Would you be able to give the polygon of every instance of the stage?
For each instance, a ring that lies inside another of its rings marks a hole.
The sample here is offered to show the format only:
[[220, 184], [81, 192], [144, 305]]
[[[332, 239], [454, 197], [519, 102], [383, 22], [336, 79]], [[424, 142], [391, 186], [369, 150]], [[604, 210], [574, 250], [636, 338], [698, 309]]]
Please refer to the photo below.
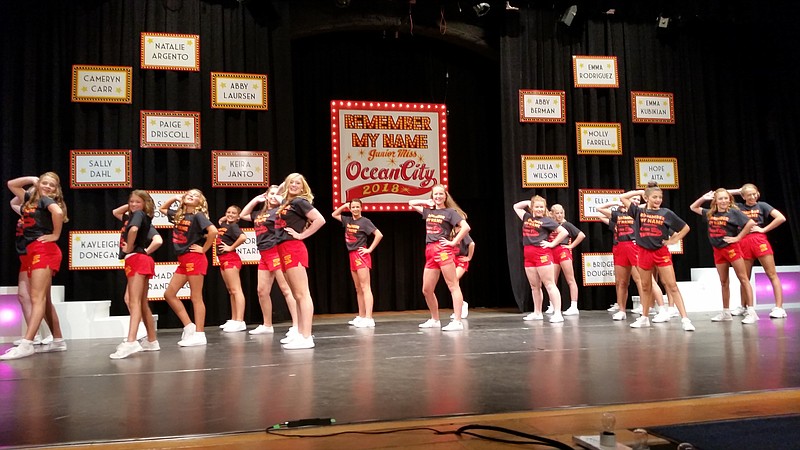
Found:
[[276, 324], [276, 335], [252, 336], [246, 333], [223, 333], [216, 327], [207, 327], [208, 346], [189, 348], [177, 347], [180, 330], [160, 330], [161, 352], [140, 353], [123, 360], [109, 359], [120, 339], [70, 340], [68, 352], [35, 355], [24, 359], [0, 362], [0, 403], [2, 407], [0, 446], [24, 446], [95, 442], [261, 430], [277, 423], [306, 418], [331, 417], [337, 424], [568, 408], [589, 405], [615, 405], [800, 387], [800, 310], [790, 307], [788, 319], [769, 319], [767, 311], [760, 311], [761, 320], [755, 325], [742, 325], [740, 321], [711, 323], [712, 313], [691, 313], [697, 332], [682, 332], [679, 319], [647, 329], [629, 329], [633, 314], [624, 322], [614, 322], [606, 311], [584, 311], [560, 324], [522, 321], [523, 314], [507, 311], [472, 309], [464, 331], [419, 330], [416, 326], [428, 317], [425, 311], [377, 314], [375, 329], [356, 329], [345, 324], [352, 316], [320, 316], [315, 319], [313, 350], [283, 350], [278, 342], [289, 324]]

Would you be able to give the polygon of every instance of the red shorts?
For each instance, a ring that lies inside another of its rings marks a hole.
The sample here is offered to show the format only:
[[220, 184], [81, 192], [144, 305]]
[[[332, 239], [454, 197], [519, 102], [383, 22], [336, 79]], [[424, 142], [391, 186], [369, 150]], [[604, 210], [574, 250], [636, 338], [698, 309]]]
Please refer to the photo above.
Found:
[[612, 250], [614, 265], [624, 267], [633, 267], [638, 265], [638, 248], [634, 241], [623, 241], [614, 246]]
[[551, 249], [545, 248], [535, 245], [526, 245], [524, 248], [524, 267], [540, 267], [547, 266], [552, 264], [552, 253]]
[[762, 256], [775, 254], [767, 238], [767, 235], [763, 233], [748, 233], [739, 243], [742, 253], [744, 259], [751, 260], [755, 260]]
[[278, 251], [281, 259], [282, 269], [284, 271], [297, 266], [309, 267], [308, 260], [308, 253], [305, 244], [300, 240], [289, 240], [278, 244]]
[[572, 261], [573, 259], [572, 252], [570, 248], [560, 245], [552, 249], [551, 250], [554, 264], [559, 264], [565, 261]]
[[50, 268], [54, 276], [58, 272], [62, 259], [62, 253], [56, 242], [48, 242], [32, 241], [26, 248], [28, 259], [27, 271], [30, 277], [31, 270]]
[[155, 264], [153, 258], [148, 255], [140, 253], [129, 254], [125, 259], [125, 266], [124, 268], [126, 277], [132, 277], [136, 275], [143, 275], [148, 279], [152, 278], [155, 272], [154, 270]]
[[275, 246], [265, 250], [260, 251], [260, 260], [258, 266], [258, 270], [263, 271], [268, 271], [273, 272], [278, 271], [282, 269], [281, 258], [278, 251], [278, 247]]
[[240, 256], [237, 252], [233, 251], [228, 253], [218, 254], [217, 257], [220, 264], [220, 270], [237, 269], [241, 269], [242, 263]]
[[206, 275], [208, 266], [208, 261], [205, 253], [189, 252], [178, 256], [178, 261], [179, 265], [176, 270], [175, 273], [189, 276]]
[[364, 268], [371, 269], [372, 265], [371, 254], [367, 254], [361, 255], [358, 250], [349, 252], [350, 270], [352, 271], [356, 271]]
[[722, 248], [713, 247], [714, 260], [715, 264], [720, 264], [731, 263], [736, 260], [743, 258], [742, 251], [740, 247], [739, 243], [734, 243]]
[[30, 271], [30, 256], [27, 254], [22, 254], [24, 255], [19, 255], [20, 265], [19, 273], [23, 273], [24, 272], [29, 273]]
[[672, 265], [671, 254], [669, 250], [666, 246], [663, 246], [657, 250], [650, 250], [642, 247], [638, 247], [638, 267], [645, 270], [651, 270], [654, 266], [663, 267]]
[[456, 256], [456, 264], [457, 268], [460, 268], [464, 270], [464, 272], [467, 272], [470, 264], [470, 261], [466, 261], [461, 259], [462, 257], [461, 257]]
[[455, 248], [448, 246], [444, 246], [437, 242], [438, 243], [430, 243], [426, 245], [425, 252], [426, 259], [425, 268], [428, 269], [438, 269], [443, 266], [454, 263], [455, 259]]

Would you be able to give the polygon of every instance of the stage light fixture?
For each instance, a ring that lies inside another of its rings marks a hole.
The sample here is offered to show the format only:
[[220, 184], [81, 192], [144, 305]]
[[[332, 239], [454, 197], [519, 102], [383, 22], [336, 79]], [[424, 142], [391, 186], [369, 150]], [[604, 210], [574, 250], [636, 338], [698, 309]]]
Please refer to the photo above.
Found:
[[671, 19], [667, 17], [659, 16], [657, 20], [658, 20], [658, 28], [665, 29], [669, 28], [670, 22]]
[[478, 2], [473, 5], [473, 9], [475, 13], [478, 17], [482, 17], [488, 13], [491, 7], [490, 3], [484, 2]]
[[337, 7], [342, 8], [346, 8], [350, 6], [351, 0], [334, 0], [334, 3]]
[[560, 21], [562, 23], [568, 27], [572, 24], [577, 14], [578, 10], [578, 7], [575, 3], [566, 9], [562, 15]]

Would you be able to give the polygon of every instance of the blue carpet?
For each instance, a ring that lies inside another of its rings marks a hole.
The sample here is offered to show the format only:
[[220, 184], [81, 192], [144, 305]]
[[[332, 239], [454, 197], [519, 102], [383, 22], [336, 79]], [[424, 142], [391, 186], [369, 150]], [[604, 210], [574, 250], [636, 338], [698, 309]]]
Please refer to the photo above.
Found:
[[735, 450], [739, 449], [758, 450], [795, 450], [800, 449], [800, 415], [786, 415], [761, 418], [700, 423], [649, 428], [648, 432], [676, 443], [688, 442], [694, 445], [697, 450]]

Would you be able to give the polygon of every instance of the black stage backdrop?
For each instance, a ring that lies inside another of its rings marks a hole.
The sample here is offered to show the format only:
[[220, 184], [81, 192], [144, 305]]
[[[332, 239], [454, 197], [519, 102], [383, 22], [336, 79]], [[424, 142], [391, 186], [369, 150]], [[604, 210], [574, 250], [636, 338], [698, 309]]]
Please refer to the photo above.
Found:
[[[667, 192], [666, 205], [685, 217], [693, 229], [686, 241], [686, 254], [675, 259], [679, 280], [688, 279], [689, 268], [713, 265], [703, 226], [687, 207], [701, 193], [716, 187], [756, 182], [767, 200], [788, 215], [789, 222], [771, 234], [778, 264], [796, 263], [798, 257], [795, 177], [798, 172], [794, 78], [797, 52], [787, 30], [764, 22], [765, 14], [743, 15], [745, 22], [702, 17], [662, 34], [655, 25], [652, 10], [617, 16], [593, 15], [566, 27], [558, 23], [559, 9], [523, 7], [519, 13], [489, 16], [481, 24], [495, 39], [489, 49], [458, 45], [418, 18], [416, 34], [406, 21], [392, 29], [297, 33], [296, 4], [318, 4], [321, 11], [333, 8], [330, 2], [153, 0], [16, 3], [4, 2], [0, 9], [3, 65], [0, 80], [0, 132], [3, 180], [55, 170], [68, 186], [70, 149], [133, 149], [133, 187], [149, 189], [203, 189], [215, 219], [229, 203], [243, 205], [259, 190], [211, 188], [211, 150], [269, 150], [273, 182], [296, 170], [306, 175], [316, 196], [315, 206], [328, 218], [331, 210], [329, 100], [338, 99], [447, 103], [449, 109], [450, 191], [468, 213], [477, 247], [475, 260], [461, 286], [472, 306], [530, 306], [530, 294], [521, 268], [520, 225], [509, 205], [535, 192], [521, 189], [520, 154], [568, 154], [570, 188], [537, 190], [550, 201], [565, 204], [568, 218], [589, 235], [576, 253], [608, 251], [611, 237], [599, 224], [578, 224], [578, 188], [632, 188], [634, 156], [677, 156], [681, 189]], [[421, 290], [424, 226], [416, 213], [369, 215], [386, 236], [376, 252], [373, 279], [377, 311], [425, 308]], [[338, 222], [332, 220], [308, 242], [312, 266], [309, 273], [317, 313], [353, 312], [355, 299]], [[139, 111], [143, 109], [201, 111], [203, 150], [139, 149]], [[133, 105], [112, 105], [69, 102], [72, 64], [133, 65]], [[201, 72], [139, 70], [139, 32], [198, 33], [201, 37]], [[268, 73], [270, 108], [268, 112], [213, 110], [209, 108], [210, 71]], [[110, 210], [126, 201], [127, 189], [66, 190], [71, 219], [60, 242], [66, 256], [68, 230], [118, 229]], [[54, 282], [67, 286], [67, 300], [113, 299], [112, 313], [123, 314], [124, 277], [120, 271], [67, 271], [66, 260]], [[568, 122], [564, 125], [519, 124], [517, 109], [518, 89], [566, 89]], [[624, 156], [576, 156], [574, 140], [574, 121], [614, 121], [622, 123]], [[570, 68], [572, 54], [617, 55], [620, 72], [620, 89], [573, 89]], [[630, 89], [675, 92], [677, 125], [631, 125], [628, 105]], [[207, 323], [223, 322], [229, 315], [227, 295], [218, 272], [212, 268], [206, 280]], [[11, 241], [15, 217], [3, 207], [0, 235], [4, 235], [0, 285], [14, 285], [18, 266]], [[602, 308], [613, 300], [613, 287], [581, 288], [581, 308]], [[249, 323], [261, 320], [255, 296], [255, 267], [242, 269]], [[166, 303], [154, 304], [162, 328], [179, 325]], [[157, 261], [175, 260], [168, 243], [154, 255]], [[287, 318], [280, 295], [275, 288], [276, 319]], [[440, 284], [440, 302], [447, 307], [451, 299]]]

